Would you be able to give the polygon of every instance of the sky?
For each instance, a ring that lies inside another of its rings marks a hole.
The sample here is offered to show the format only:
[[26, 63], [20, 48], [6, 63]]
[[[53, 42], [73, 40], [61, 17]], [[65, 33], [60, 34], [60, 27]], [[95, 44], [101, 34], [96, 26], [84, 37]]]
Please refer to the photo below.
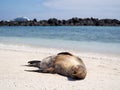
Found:
[[17, 17], [27, 17], [31, 19], [33, 19], [35, 18], [39, 20], [47, 19], [52, 18], [64, 19], [68, 19], [73, 17], [86, 18], [94, 17], [95, 18], [104, 18], [119, 19], [120, 21], [120, 0], [0, 0], [0, 20], [11, 20]]

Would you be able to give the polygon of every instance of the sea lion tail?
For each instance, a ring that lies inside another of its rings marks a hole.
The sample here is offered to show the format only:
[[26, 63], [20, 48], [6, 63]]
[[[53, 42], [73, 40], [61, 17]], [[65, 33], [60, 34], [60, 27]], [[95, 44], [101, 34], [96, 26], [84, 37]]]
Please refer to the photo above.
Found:
[[40, 65], [41, 61], [35, 60], [31, 61], [29, 61], [28, 64], [29, 66], [34, 67], [40, 67]]

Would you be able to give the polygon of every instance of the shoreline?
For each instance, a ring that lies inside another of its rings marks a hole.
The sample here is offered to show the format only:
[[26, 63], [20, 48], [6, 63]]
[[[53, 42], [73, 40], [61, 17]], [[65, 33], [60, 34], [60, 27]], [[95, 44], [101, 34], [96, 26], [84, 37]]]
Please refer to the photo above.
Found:
[[[70, 52], [84, 54], [88, 54], [94, 56], [94, 55], [98, 55], [99, 57], [99, 55], [103, 57], [113, 57], [120, 58], [119, 53], [116, 54], [114, 53], [98, 52], [96, 51], [90, 51], [84, 50], [86, 51], [81, 50], [80, 52], [80, 50], [72, 49], [68, 48], [70, 49], [66, 48], [58, 48], [54, 47], [56, 48], [44, 46], [37, 46], [25, 44], [12, 44], [0, 43], [0, 49], [3, 50], [19, 51], [31, 52], [40, 53], [41, 53], [41, 48], [42, 49], [45, 49], [47, 51], [52, 50], [50, 51], [64, 52]], [[45, 50], [42, 50], [43, 51]]]
[[78, 56], [82, 59], [86, 66], [87, 70], [87, 77], [83, 80], [76, 80], [78, 81], [70, 80], [69, 78], [56, 74], [46, 74], [44, 73], [28, 72], [24, 70], [37, 70], [37, 68], [31, 67], [26, 67], [28, 61], [33, 60], [41, 60], [46, 57], [52, 55], [56, 54], [62, 51], [62, 50], [46, 48], [39, 48], [39, 50], [37, 52], [32, 50], [30, 52], [30, 48], [27, 48], [28, 51], [24, 51], [26, 50], [24, 47], [22, 51], [18, 46], [17, 49], [19, 50], [13, 50], [13, 47], [11, 51], [11, 49], [0, 48], [0, 71], [0, 90], [43, 90], [67, 90], [65, 89], [74, 90], [111, 90], [119, 90], [120, 88], [119, 84], [120, 82], [120, 62], [119, 58], [111, 56], [107, 56], [95, 54], [86, 53], [71, 51], [67, 50], [70, 52]]

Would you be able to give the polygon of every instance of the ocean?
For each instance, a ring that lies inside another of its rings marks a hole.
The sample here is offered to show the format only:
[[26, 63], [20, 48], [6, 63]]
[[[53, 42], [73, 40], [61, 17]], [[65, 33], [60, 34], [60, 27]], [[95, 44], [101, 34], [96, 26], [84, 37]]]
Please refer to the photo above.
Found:
[[42, 47], [62, 49], [69, 50], [73, 50], [82, 52], [103, 53], [111, 54], [120, 55], [120, 27], [100, 26], [1, 26], [0, 29], [0, 48], [16, 47], [20, 46], [29, 47], [38, 47], [36, 48]]

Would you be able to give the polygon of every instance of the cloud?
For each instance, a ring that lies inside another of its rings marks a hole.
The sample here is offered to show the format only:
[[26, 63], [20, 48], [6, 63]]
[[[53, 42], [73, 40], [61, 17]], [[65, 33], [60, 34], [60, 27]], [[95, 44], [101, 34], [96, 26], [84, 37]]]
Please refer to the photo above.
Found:
[[97, 9], [104, 8], [108, 8], [108, 9], [113, 7], [114, 8], [120, 8], [120, 1], [118, 0], [113, 0], [115, 1], [111, 0], [88, 0], [90, 1], [86, 0], [47, 0], [47, 1], [43, 3], [46, 7], [58, 9], [60, 9], [64, 10], [62, 9], [67, 10], [82, 10], [85, 9], [85, 10], [89, 9], [87, 10], [92, 9]]
[[119, 11], [120, 13], [120, 0], [88, 0], [90, 1], [86, 0], [45, 0], [42, 4], [49, 9], [49, 15], [51, 15], [52, 17], [52, 13], [54, 17], [54, 15], [61, 17], [63, 16], [64, 17], [90, 17], [105, 18], [119, 18], [120, 20], [119, 15], [120, 17]]

